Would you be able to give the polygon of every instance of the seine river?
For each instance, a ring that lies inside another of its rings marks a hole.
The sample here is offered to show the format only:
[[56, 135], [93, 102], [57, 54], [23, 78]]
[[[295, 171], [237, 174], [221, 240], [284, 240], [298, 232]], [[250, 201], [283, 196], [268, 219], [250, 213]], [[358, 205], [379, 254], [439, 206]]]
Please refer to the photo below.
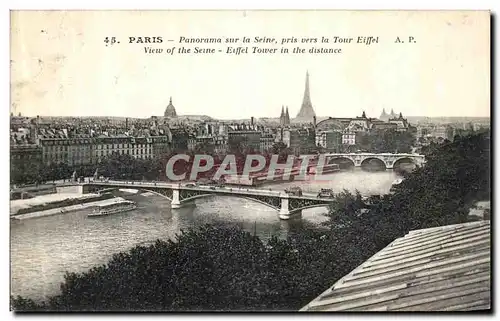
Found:
[[[196, 200], [195, 205], [171, 211], [169, 200], [150, 194], [121, 194], [120, 196], [136, 201], [139, 206], [137, 210], [107, 217], [87, 218], [88, 209], [60, 215], [30, 219], [11, 224], [11, 293], [37, 299], [58, 293], [65, 271], [82, 272], [96, 265], [106, 263], [114, 253], [127, 250], [138, 244], [148, 244], [158, 239], [172, 238], [183, 229], [211, 223], [239, 226], [249, 231], [255, 231], [260, 237], [267, 238], [273, 235], [284, 237], [290, 233], [296, 233], [306, 227], [319, 228], [327, 208], [314, 208], [303, 211], [302, 219], [283, 221], [278, 218], [277, 212], [263, 205], [247, 200], [228, 197], [216, 197]], [[377, 172], [354, 171], [331, 174], [329, 180], [300, 182], [270, 185], [265, 187], [277, 190], [298, 185], [305, 191], [315, 192], [322, 188], [332, 188], [336, 193], [346, 189], [352, 191], [358, 190], [365, 195], [387, 193], [397, 176], [393, 171]]]

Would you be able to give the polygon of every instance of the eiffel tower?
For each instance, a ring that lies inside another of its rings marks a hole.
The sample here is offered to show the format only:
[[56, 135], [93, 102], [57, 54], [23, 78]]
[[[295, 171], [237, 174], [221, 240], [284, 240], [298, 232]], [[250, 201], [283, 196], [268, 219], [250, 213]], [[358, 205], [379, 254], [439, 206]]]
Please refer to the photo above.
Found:
[[306, 79], [305, 90], [302, 105], [300, 110], [298, 114], [297, 115], [296, 120], [300, 122], [313, 122], [314, 116], [315, 118], [315, 113], [311, 102], [309, 84], [309, 74], [310, 73], [306, 72]]

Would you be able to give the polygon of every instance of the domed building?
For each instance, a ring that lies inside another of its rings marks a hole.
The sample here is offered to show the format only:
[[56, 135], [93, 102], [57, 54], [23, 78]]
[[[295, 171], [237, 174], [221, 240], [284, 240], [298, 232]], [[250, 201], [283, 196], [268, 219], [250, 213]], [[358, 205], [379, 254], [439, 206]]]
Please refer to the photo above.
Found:
[[177, 114], [175, 108], [172, 103], [172, 97], [170, 97], [169, 105], [167, 106], [165, 111], [164, 113], [164, 117], [172, 118], [176, 118], [177, 116]]

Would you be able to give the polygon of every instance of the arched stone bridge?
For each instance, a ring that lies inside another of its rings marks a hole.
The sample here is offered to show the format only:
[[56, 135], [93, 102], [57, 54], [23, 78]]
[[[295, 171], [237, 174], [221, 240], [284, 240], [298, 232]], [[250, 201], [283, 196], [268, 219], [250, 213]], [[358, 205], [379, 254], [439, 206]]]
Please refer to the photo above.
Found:
[[360, 167], [367, 162], [374, 159], [381, 161], [385, 165], [386, 169], [392, 169], [398, 166], [398, 164], [404, 161], [409, 161], [416, 165], [421, 166], [425, 165], [425, 156], [418, 154], [402, 154], [380, 153], [328, 153], [324, 154], [325, 159], [325, 164], [331, 163], [337, 159], [345, 159], [351, 161], [353, 166]]
[[281, 191], [275, 191], [252, 189], [228, 187], [218, 187], [202, 186], [188, 187], [182, 184], [173, 184], [162, 182], [145, 182], [109, 181], [105, 182], [97, 181], [87, 183], [83, 183], [83, 193], [93, 193], [109, 189], [134, 189], [151, 192], [171, 200], [171, 208], [178, 208], [199, 198], [214, 196], [238, 197], [251, 200], [267, 206], [279, 211], [279, 217], [285, 220], [297, 215], [303, 210], [308, 208], [328, 206], [332, 202], [332, 198], [318, 198], [317, 194], [309, 193], [305, 193], [301, 196], [293, 196]]

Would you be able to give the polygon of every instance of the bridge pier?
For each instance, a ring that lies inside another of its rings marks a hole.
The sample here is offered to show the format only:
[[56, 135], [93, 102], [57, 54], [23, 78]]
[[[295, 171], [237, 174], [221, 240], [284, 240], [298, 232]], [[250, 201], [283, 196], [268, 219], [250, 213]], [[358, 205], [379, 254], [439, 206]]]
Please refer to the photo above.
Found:
[[284, 212], [280, 211], [279, 216], [280, 219], [283, 220], [288, 220], [300, 218], [302, 217], [302, 211], [299, 211], [291, 213], [288, 211], [289, 212]]
[[283, 220], [287, 220], [295, 218], [300, 218], [302, 215], [302, 211], [290, 212], [289, 207], [289, 199], [288, 194], [284, 194], [286, 195], [280, 196], [281, 204], [281, 205], [279, 213], [279, 218]]
[[177, 209], [182, 207], [182, 205], [180, 201], [180, 196], [179, 189], [173, 188], [172, 190], [173, 194], [172, 195], [171, 208], [173, 209]]
[[280, 198], [281, 202], [281, 205], [279, 214], [279, 218], [285, 220], [291, 219], [290, 218], [290, 214], [291, 216], [289, 209], [289, 201], [288, 197], [282, 197]]

